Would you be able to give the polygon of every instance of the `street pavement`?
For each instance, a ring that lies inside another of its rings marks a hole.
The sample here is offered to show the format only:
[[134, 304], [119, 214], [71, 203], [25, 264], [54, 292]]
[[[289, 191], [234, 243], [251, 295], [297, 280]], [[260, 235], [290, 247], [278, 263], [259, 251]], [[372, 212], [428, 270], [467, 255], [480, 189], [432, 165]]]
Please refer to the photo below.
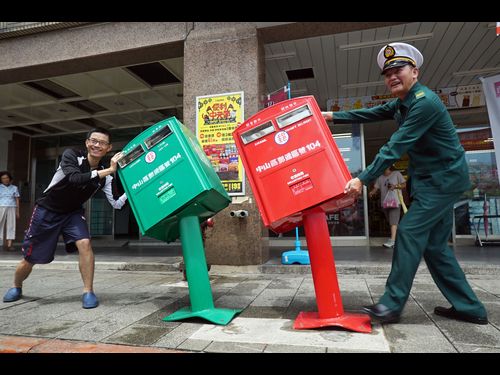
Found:
[[[94, 289], [100, 301], [98, 308], [86, 310], [81, 307], [82, 282], [78, 269], [76, 254], [65, 254], [61, 248], [52, 264], [36, 266], [23, 287], [23, 299], [10, 303], [0, 302], [0, 353], [235, 353], [500, 353], [500, 248], [456, 248], [457, 256], [473, 289], [485, 305], [489, 315], [489, 325], [479, 325], [447, 319], [433, 314], [434, 306], [450, 306], [433, 283], [424, 262], [420, 267], [400, 322], [396, 324], [380, 324], [372, 322], [372, 333], [360, 333], [337, 327], [298, 330], [293, 328], [294, 321], [300, 312], [317, 311], [315, 292], [310, 267], [297, 265], [280, 265], [279, 250], [273, 250], [271, 259], [265, 265], [235, 267], [213, 265], [209, 273], [214, 307], [243, 310], [226, 325], [217, 325], [198, 318], [169, 322], [162, 319], [181, 308], [190, 306], [188, 283], [179, 271], [182, 251], [179, 247], [146, 248], [95, 246], [96, 262]], [[375, 248], [351, 248], [334, 250], [343, 310], [347, 312], [360, 312], [363, 305], [375, 303], [383, 291], [390, 267], [391, 250]], [[11, 285], [19, 254], [2, 251], [0, 255], [0, 291], [3, 295]]]

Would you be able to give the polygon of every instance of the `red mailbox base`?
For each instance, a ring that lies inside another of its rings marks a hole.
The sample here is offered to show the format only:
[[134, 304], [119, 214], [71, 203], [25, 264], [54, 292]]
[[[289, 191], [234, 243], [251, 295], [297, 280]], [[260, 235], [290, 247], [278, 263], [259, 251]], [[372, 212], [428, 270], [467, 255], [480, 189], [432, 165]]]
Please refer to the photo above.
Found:
[[355, 331], [366, 333], [371, 333], [371, 318], [366, 314], [345, 313], [343, 307], [338, 282], [333, 254], [327, 225], [325, 212], [320, 207], [316, 207], [303, 213], [303, 221], [310, 258], [311, 269], [315, 290], [318, 312], [301, 312], [294, 323], [294, 328], [299, 329], [316, 328], [326, 326], [338, 326]]
[[326, 326], [337, 326], [361, 333], [371, 333], [371, 320], [369, 316], [365, 314], [345, 313], [339, 317], [325, 318], [320, 318], [318, 312], [301, 312], [294, 322], [293, 329], [307, 329], [318, 328]]

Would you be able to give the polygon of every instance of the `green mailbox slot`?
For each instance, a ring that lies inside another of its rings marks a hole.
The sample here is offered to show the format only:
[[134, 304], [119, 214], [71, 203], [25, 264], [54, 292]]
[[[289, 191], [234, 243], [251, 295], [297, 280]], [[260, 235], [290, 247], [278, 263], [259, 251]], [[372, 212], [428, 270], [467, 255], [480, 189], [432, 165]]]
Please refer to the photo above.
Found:
[[119, 167], [118, 172], [142, 234], [164, 241], [170, 242], [180, 238], [182, 246], [190, 297], [191, 306], [183, 308], [162, 319], [172, 321], [195, 317], [200, 317], [217, 324], [227, 325], [240, 310], [216, 308], [214, 307], [204, 251], [200, 223], [228, 206], [231, 201], [220, 180], [192, 132], [174, 117], [170, 117], [151, 126], [136, 137], [123, 148], [124, 156], [118, 161]]
[[174, 241], [179, 238], [179, 218], [188, 214], [198, 216], [200, 221], [204, 221], [229, 205], [231, 201], [212, 166], [191, 131], [175, 118], [171, 117], [148, 128], [126, 145], [123, 150], [125, 156], [120, 159], [118, 172], [142, 234], [167, 242]]

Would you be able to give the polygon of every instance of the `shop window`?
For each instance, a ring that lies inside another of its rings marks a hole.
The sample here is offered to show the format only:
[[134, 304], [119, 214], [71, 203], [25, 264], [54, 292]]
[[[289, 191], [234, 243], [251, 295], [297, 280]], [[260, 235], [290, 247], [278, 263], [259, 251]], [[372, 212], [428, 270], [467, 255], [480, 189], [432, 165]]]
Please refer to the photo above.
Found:
[[500, 235], [500, 218], [496, 217], [500, 215], [500, 186], [498, 176], [498, 169], [492, 139], [491, 130], [488, 126], [483, 128], [465, 129], [460, 129], [459, 134], [462, 144], [466, 152], [466, 156], [472, 188], [464, 193], [462, 200], [455, 205], [455, 230], [457, 235], [469, 235], [476, 236], [477, 233], [483, 238], [490, 236]]

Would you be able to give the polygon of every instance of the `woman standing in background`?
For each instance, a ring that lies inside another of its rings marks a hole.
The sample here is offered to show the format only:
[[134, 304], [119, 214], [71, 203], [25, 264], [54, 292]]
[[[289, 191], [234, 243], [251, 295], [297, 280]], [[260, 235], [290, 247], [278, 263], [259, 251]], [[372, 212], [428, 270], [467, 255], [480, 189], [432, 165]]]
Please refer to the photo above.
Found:
[[0, 241], [3, 245], [4, 235], [4, 230], [5, 232], [6, 246], [3, 248], [7, 251], [14, 251], [12, 243], [15, 238], [16, 228], [16, 219], [19, 219], [19, 199], [20, 195], [17, 186], [12, 184], [12, 175], [7, 171], [2, 171], [0, 174]]

